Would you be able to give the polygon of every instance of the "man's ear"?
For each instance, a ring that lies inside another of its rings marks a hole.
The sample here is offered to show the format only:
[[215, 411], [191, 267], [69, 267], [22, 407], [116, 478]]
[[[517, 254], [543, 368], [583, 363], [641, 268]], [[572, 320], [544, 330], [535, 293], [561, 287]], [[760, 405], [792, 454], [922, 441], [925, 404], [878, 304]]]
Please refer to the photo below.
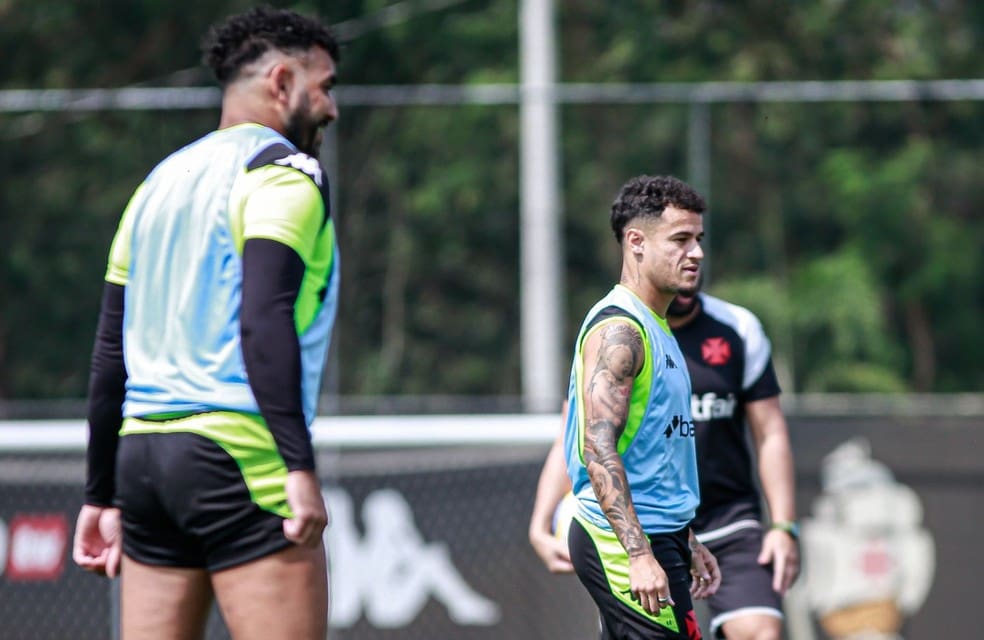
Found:
[[625, 228], [623, 235], [623, 243], [630, 251], [635, 256], [640, 256], [644, 253], [645, 236], [641, 229], [633, 226]]
[[294, 78], [293, 70], [283, 61], [275, 64], [270, 70], [267, 77], [268, 88], [271, 94], [275, 99], [286, 103], [289, 99], [290, 91]]

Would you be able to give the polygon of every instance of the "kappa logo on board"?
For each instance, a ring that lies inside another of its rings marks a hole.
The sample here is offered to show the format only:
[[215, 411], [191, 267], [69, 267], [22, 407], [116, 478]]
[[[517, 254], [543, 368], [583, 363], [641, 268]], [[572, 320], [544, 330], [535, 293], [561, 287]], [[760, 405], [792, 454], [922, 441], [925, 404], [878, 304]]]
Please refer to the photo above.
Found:
[[330, 622], [332, 627], [348, 628], [355, 624], [363, 613], [372, 625], [379, 628], [398, 628], [410, 625], [432, 597], [446, 607], [450, 619], [460, 625], [491, 626], [501, 619], [500, 607], [470, 586], [455, 566], [446, 543], [425, 541], [416, 525], [410, 505], [398, 491], [391, 489], [374, 490], [364, 501], [361, 512], [365, 534], [360, 536], [356, 523], [353, 501], [345, 491], [332, 489], [323, 491], [332, 518], [325, 535], [331, 569], [332, 612]]

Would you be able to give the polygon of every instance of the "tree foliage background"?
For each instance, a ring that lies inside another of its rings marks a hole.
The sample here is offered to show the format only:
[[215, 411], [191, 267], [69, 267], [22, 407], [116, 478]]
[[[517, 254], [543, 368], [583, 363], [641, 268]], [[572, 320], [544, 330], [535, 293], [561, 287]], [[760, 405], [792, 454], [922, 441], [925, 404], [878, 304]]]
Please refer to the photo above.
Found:
[[[712, 106], [711, 291], [755, 310], [770, 333], [787, 388], [802, 391], [977, 391], [984, 387], [980, 325], [984, 312], [984, 179], [984, 105], [977, 101], [892, 103], [730, 104]], [[518, 109], [514, 106], [348, 108], [344, 107], [336, 129], [339, 167], [337, 214], [343, 259], [342, 305], [332, 360], [332, 386], [340, 394], [512, 396], [520, 392], [519, 342]], [[0, 399], [84, 396], [106, 253], [120, 213], [134, 187], [163, 156], [215, 127], [218, 111], [0, 114], [0, 341]], [[559, 76], [563, 82], [660, 82], [980, 78], [984, 3], [956, 2], [690, 2], [563, 0], [556, 2]], [[209, 85], [211, 79], [199, 63], [198, 40], [209, 23], [254, 3], [231, 0], [78, 0], [0, 0], [0, 89]], [[345, 84], [486, 83], [519, 81], [517, 0], [325, 0], [270, 3], [320, 15], [347, 34], [339, 78]], [[609, 203], [625, 178], [641, 173], [686, 175], [686, 106], [592, 104], [560, 108], [567, 325], [556, 330], [568, 345], [585, 310], [617, 280], [615, 245], [607, 223]], [[410, 11], [393, 25], [366, 21], [395, 3]]]

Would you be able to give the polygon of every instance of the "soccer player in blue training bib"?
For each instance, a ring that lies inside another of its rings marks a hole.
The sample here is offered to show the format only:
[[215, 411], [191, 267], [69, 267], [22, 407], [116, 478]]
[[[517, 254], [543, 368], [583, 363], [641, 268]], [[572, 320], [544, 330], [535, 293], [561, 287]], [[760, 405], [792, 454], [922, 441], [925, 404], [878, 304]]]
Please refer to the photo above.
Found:
[[73, 556], [80, 567], [111, 576], [121, 572], [121, 635], [128, 640], [201, 637], [214, 594], [233, 638], [325, 639], [328, 625], [328, 576], [322, 536], [328, 519], [316, 470], [310, 431], [337, 304], [339, 261], [326, 177], [317, 159], [323, 129], [339, 115], [332, 93], [340, 53], [335, 38], [320, 22], [293, 12], [262, 7], [215, 24], [204, 41], [204, 57], [222, 87], [222, 110], [218, 129], [163, 159], [136, 190], [123, 214], [111, 248], [91, 369], [88, 416], [90, 429], [85, 500], [78, 517]]
[[[731, 640], [779, 640], [782, 636], [782, 597], [799, 575], [798, 529], [795, 520], [795, 491], [793, 460], [786, 422], [779, 404], [779, 389], [771, 358], [771, 345], [759, 321], [749, 310], [698, 291], [699, 286], [679, 293], [667, 310], [667, 319], [685, 357], [692, 385], [691, 410], [696, 429], [697, 453], [701, 502], [691, 526], [716, 559], [726, 579], [707, 602], [711, 617], [709, 626], [713, 637]], [[550, 530], [551, 515], [571, 485], [563, 472], [563, 443], [559, 437], [546, 458], [539, 481], [529, 532], [531, 544], [550, 570], [560, 573], [572, 571], [566, 540], [560, 541]], [[760, 483], [768, 509], [769, 523], [763, 527], [762, 501], [746, 440], [750, 431]]]
[[713, 555], [696, 539], [689, 526], [700, 503], [690, 382], [685, 360], [666, 322], [667, 309], [678, 292], [697, 286], [702, 256], [704, 200], [688, 185], [675, 178], [642, 176], [627, 181], [612, 206], [611, 224], [622, 253], [621, 281], [587, 313], [576, 340], [570, 383], [563, 450], [577, 508], [567, 536], [573, 568], [600, 610], [603, 639], [622, 640], [701, 638], [691, 599], [712, 596], [722, 578]]

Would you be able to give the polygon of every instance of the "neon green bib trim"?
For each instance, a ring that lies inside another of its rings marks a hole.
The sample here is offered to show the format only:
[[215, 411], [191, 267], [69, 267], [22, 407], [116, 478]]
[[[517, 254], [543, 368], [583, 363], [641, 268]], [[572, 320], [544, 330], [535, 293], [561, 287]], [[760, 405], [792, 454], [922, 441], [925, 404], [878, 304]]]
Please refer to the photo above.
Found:
[[659, 614], [654, 616], [645, 610], [639, 603], [632, 599], [632, 595], [629, 576], [629, 557], [614, 532], [604, 530], [594, 525], [576, 512], [574, 518], [582, 525], [595, 546], [612, 595], [628, 607], [654, 623], [678, 633], [679, 628], [674, 611], [671, 607], [662, 608]]
[[131, 417], [124, 420], [120, 433], [123, 436], [135, 434], [184, 432], [196, 434], [213, 441], [230, 455], [239, 467], [252, 499], [260, 508], [285, 518], [294, 517], [286, 501], [286, 481], [287, 469], [265, 422], [260, 415], [231, 412], [209, 412], [166, 421], [149, 421]]
[[626, 418], [626, 424], [617, 444], [617, 452], [623, 456], [630, 446], [642, 424], [648, 402], [652, 382], [651, 345], [644, 328], [633, 317], [626, 315], [619, 315], [599, 322], [583, 335], [578, 344], [577, 355], [575, 359], [575, 368], [577, 403], [580, 414], [577, 423], [580, 461], [584, 464], [583, 450], [584, 446], [584, 431], [586, 427], [585, 405], [583, 393], [584, 384], [583, 367], [583, 346], [589, 335], [598, 329], [613, 322], [630, 322], [635, 325], [641, 336], [644, 349], [644, 358], [643, 365], [638, 375], [634, 378], [629, 405], [629, 412]]

